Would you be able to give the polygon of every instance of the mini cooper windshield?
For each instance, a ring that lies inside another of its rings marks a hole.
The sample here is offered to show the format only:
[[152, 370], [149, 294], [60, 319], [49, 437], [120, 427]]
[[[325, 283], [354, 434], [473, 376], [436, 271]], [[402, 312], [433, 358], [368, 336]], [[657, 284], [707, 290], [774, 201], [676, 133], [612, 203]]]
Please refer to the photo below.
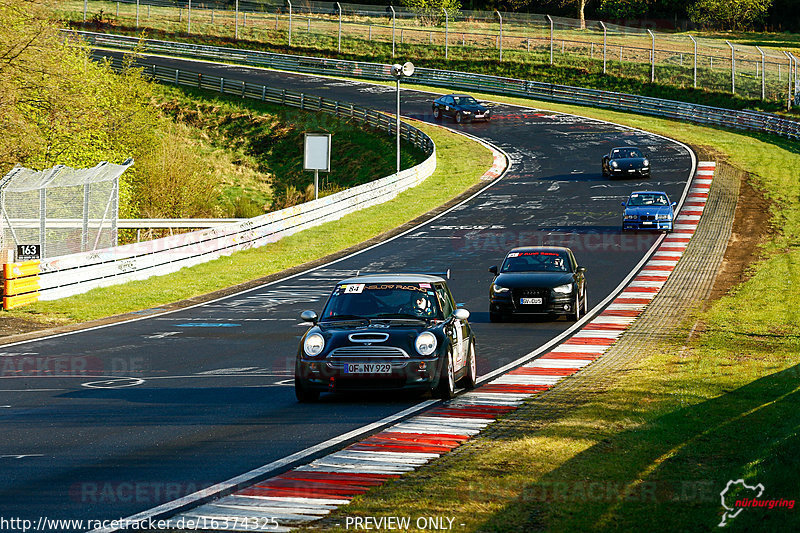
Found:
[[531, 252], [511, 252], [506, 258], [500, 271], [504, 273], [519, 272], [570, 272], [569, 261], [566, 253], [533, 251]]
[[429, 283], [358, 283], [338, 285], [332, 293], [322, 314], [321, 321], [331, 321], [358, 318], [374, 319], [387, 318], [443, 319], [442, 313], [434, 290]]

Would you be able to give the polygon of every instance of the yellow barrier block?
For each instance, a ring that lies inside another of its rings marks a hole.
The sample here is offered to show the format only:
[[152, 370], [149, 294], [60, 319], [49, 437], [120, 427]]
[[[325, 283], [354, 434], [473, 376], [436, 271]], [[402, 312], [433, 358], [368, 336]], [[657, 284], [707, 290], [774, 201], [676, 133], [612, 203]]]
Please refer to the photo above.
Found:
[[39, 292], [35, 292], [17, 296], [3, 297], [3, 308], [7, 310], [36, 302], [38, 301]]
[[21, 263], [8, 263], [3, 266], [3, 276], [6, 280], [29, 276], [38, 275], [40, 272], [40, 261], [36, 260], [34, 261], [29, 261]]
[[4, 290], [3, 294], [6, 296], [13, 296], [40, 290], [39, 276], [31, 276], [29, 277], [14, 279], [6, 279], [4, 283]]

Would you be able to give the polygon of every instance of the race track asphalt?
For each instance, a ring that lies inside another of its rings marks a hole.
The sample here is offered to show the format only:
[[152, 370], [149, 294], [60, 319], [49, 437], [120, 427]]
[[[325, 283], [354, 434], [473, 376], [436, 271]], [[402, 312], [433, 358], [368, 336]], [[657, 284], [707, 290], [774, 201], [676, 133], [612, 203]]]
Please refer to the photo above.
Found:
[[[457, 125], [446, 119], [443, 124], [495, 144], [509, 155], [512, 167], [503, 178], [466, 203], [400, 237], [318, 269], [196, 307], [159, 315], [157, 310], [142, 311], [142, 319], [83, 332], [0, 347], [0, 416], [3, 428], [0, 487], [0, 517], [111, 519], [127, 516], [281, 458], [414, 405], [420, 399], [408, 396], [324, 395], [318, 405], [297, 404], [291, 383], [295, 350], [305, 327], [297, 317], [304, 308], [319, 311], [334, 282], [357, 271], [452, 271], [450, 286], [457, 301], [469, 309], [478, 341], [479, 376], [515, 360], [564, 331], [572, 322], [531, 320], [491, 325], [487, 314], [488, 266], [499, 263], [507, 249], [520, 245], [549, 244], [569, 246], [586, 269], [591, 307], [613, 291], [656, 240], [656, 234], [620, 234], [620, 202], [635, 188], [660, 189], [679, 200], [693, 168], [693, 159], [686, 147], [654, 135], [603, 122], [568, 115], [498, 104], [492, 122]], [[395, 96], [393, 87], [174, 59], [148, 58], [161, 64], [329, 97], [391, 112]], [[600, 157], [613, 146], [635, 144], [651, 155], [652, 179], [609, 181], [600, 175]], [[432, 94], [403, 89], [402, 115], [430, 122]]]

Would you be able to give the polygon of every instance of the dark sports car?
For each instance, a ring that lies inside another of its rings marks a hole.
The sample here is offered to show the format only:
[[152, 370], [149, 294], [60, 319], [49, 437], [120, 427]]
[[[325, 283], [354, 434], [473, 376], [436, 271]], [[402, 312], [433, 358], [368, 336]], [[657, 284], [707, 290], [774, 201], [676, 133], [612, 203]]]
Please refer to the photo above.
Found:
[[587, 311], [588, 303], [584, 267], [578, 265], [571, 250], [563, 247], [522, 247], [512, 249], [506, 256], [500, 269], [495, 265], [488, 269], [495, 276], [490, 286], [489, 294], [490, 304], [489, 312], [491, 321], [496, 322], [512, 315], [564, 315], [570, 320], [577, 320]]
[[467, 95], [451, 94], [437, 98], [432, 104], [432, 109], [435, 120], [439, 120], [444, 116], [452, 116], [457, 123], [461, 123], [465, 121], [480, 120], [490, 121], [491, 114], [491, 110], [471, 96]]
[[650, 177], [650, 162], [640, 149], [633, 147], [618, 147], [612, 149], [609, 154], [603, 156], [602, 161], [602, 171], [603, 177], [617, 178], [630, 177]]
[[670, 233], [673, 229], [675, 202], [671, 202], [665, 192], [657, 191], [633, 191], [626, 202], [622, 202], [623, 210], [622, 230], [660, 230]]
[[453, 396], [456, 386], [473, 389], [476, 379], [475, 340], [468, 320], [469, 312], [456, 306], [445, 280], [441, 277], [421, 274], [374, 274], [347, 279], [337, 284], [319, 317], [312, 311], [304, 311], [300, 318], [313, 324], [302, 337], [296, 357], [295, 388], [297, 399], [302, 402], [316, 401], [323, 391], [384, 390], [413, 389], [432, 392], [440, 398], [447, 399]]

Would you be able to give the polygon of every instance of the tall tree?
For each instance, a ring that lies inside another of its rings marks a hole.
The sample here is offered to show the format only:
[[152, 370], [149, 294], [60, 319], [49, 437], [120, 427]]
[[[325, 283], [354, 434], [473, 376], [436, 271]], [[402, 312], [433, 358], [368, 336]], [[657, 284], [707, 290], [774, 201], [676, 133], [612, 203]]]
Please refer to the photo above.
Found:
[[751, 28], [754, 23], [763, 21], [771, 5], [773, 0], [698, 0], [689, 10], [689, 16], [695, 22], [708, 28], [728, 30], [741, 30]]

